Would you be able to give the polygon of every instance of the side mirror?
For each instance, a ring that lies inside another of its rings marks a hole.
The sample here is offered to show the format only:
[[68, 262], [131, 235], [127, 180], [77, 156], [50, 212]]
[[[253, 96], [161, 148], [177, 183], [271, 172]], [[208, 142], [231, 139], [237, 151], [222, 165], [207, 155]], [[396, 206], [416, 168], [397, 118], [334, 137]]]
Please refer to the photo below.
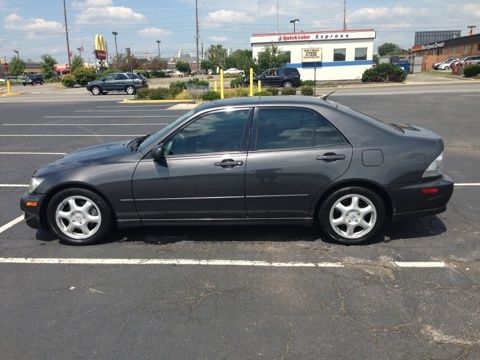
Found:
[[107, 80], [104, 78], [102, 78], [101, 81], [104, 82]]
[[165, 159], [164, 148], [164, 144], [162, 143], [157, 145], [152, 149], [151, 155], [152, 153], [152, 155], [153, 160], [158, 162], [166, 160]]

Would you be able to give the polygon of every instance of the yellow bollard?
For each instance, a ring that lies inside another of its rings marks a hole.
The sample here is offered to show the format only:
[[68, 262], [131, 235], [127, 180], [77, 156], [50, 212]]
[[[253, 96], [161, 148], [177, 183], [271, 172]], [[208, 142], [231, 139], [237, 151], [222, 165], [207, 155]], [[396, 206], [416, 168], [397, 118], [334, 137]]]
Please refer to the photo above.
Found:
[[10, 80], [7, 80], [6, 84], [7, 90], [7, 94], [11, 94], [11, 87]]
[[217, 92], [217, 82], [215, 79], [214, 84], [214, 91]]
[[258, 80], [257, 87], [257, 91], [260, 92], [262, 91], [262, 84], [261, 80]]
[[223, 69], [221, 69], [220, 72], [220, 98], [223, 99], [224, 99], [224, 78]]
[[253, 96], [253, 68], [250, 68], [249, 73], [249, 96]]

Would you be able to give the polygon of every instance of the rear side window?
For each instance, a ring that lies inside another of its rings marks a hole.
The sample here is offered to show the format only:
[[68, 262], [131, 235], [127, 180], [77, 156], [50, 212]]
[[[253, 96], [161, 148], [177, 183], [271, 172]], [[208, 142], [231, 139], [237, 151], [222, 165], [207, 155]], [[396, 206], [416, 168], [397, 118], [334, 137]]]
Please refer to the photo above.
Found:
[[289, 68], [285, 68], [284, 71], [285, 75], [288, 76], [298, 76], [298, 71], [297, 69]]
[[126, 75], [122, 74], [116, 74], [115, 76], [115, 80], [124, 80], [129, 78]]
[[311, 111], [302, 109], [260, 109], [257, 119], [257, 127], [256, 150], [270, 150], [296, 148], [303, 148], [315, 146], [319, 146], [339, 144], [344, 144], [345, 140], [327, 121], [319, 115]]

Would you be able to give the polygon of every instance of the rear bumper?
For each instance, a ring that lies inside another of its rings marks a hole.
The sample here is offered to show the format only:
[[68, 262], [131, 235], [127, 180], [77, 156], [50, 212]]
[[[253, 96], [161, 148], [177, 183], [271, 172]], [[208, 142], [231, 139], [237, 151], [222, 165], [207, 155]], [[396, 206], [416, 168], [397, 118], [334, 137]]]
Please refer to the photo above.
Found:
[[389, 188], [389, 193], [391, 197], [393, 206], [392, 221], [397, 221], [411, 217], [425, 216], [437, 214], [446, 211], [447, 204], [453, 194], [454, 182], [450, 178], [445, 175], [434, 180], [413, 185], [395, 186]]
[[[33, 194], [25, 193], [20, 200], [20, 209], [24, 212], [25, 216], [25, 221], [28, 226], [35, 229], [38, 229], [44, 226], [42, 223], [41, 215], [41, 211], [40, 211], [45, 195], [41, 194]], [[37, 206], [33, 207], [31, 206], [27, 206], [27, 202], [36, 202]]]

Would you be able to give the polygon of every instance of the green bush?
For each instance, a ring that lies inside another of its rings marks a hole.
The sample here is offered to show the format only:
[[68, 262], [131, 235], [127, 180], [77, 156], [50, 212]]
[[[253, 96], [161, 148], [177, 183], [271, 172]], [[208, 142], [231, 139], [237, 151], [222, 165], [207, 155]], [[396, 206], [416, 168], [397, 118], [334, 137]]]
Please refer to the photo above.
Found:
[[282, 92], [282, 95], [296, 95], [296, 88], [291, 87], [289, 88], [283, 88], [281, 92]]
[[236, 76], [232, 81], [231, 79], [230, 86], [232, 88], [236, 88], [243, 87], [243, 76]]
[[268, 90], [263, 90], [258, 92], [257, 93], [256, 91], [254, 95], [257, 96], [270, 96], [274, 95]]
[[188, 86], [203, 87], [207, 87], [209, 86], [209, 82], [205, 80], [201, 80], [198, 78], [192, 78], [194, 79], [189, 79], [187, 82], [187, 88]]
[[136, 97], [138, 99], [159, 100], [173, 99], [172, 98], [171, 93], [169, 89], [165, 88], [157, 88], [153, 89], [145, 88], [141, 88], [137, 90]]
[[315, 82], [312, 80], [303, 80], [305, 81], [301, 81], [301, 85], [304, 86], [311, 86], [311, 87], [315, 86]]
[[269, 91], [273, 96], [277, 96], [279, 93], [279, 89], [277, 88], [269, 88], [265, 90]]
[[151, 76], [157, 78], [165, 78], [166, 76], [166, 72], [164, 71], [158, 71], [156, 70], [151, 72]]
[[212, 91], [206, 91], [202, 96], [202, 100], [209, 101], [217, 100], [220, 99], [220, 95], [218, 92]]
[[177, 81], [170, 83], [169, 88], [172, 98], [173, 98], [183, 91], [187, 89], [187, 85], [186, 82], [180, 81]]
[[70, 75], [64, 75], [61, 81], [63, 86], [71, 88], [74, 87], [75, 83], [75, 79], [74, 76]]
[[401, 82], [406, 80], [407, 74], [399, 67], [393, 64], [388, 64], [384, 63], [386, 64], [381, 64], [377, 66], [370, 69], [365, 70], [362, 76], [362, 82]]
[[469, 65], [464, 68], [464, 76], [467, 77], [471, 77], [476, 76], [480, 74], [480, 64], [475, 64], [477, 65]]
[[86, 86], [89, 81], [95, 80], [96, 76], [96, 74], [95, 69], [91, 68], [80, 67], [76, 69], [73, 73], [76, 83], [82, 86]]
[[314, 88], [310, 86], [302, 86], [301, 89], [301, 93], [302, 95], [311, 96], [314, 94]]

